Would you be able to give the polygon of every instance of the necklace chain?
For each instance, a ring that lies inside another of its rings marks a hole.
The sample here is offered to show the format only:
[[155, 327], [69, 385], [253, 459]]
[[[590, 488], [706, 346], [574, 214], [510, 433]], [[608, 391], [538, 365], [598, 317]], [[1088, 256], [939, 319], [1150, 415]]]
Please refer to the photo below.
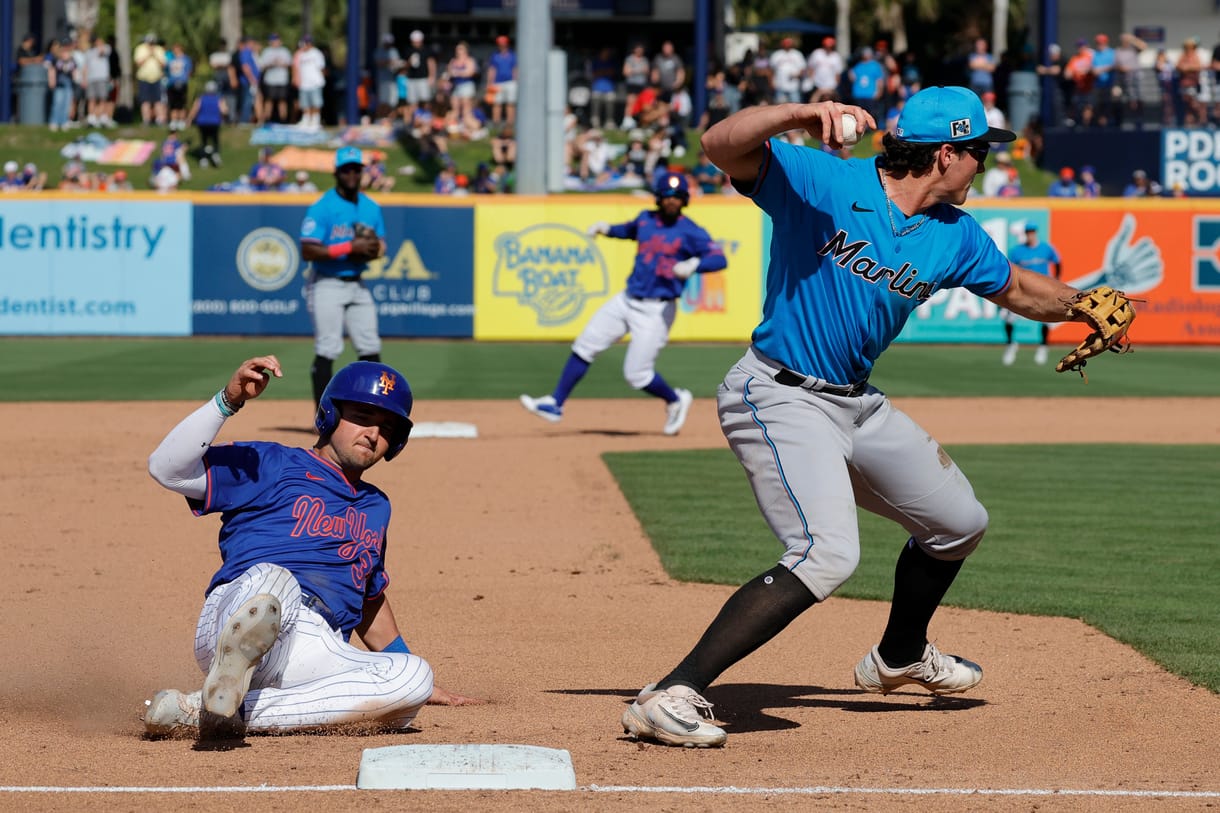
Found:
[[921, 227], [927, 221], [928, 217], [927, 212], [916, 222], [899, 231], [896, 225], [892, 209], [893, 209], [886, 182], [885, 169], [879, 170], [880, 180], [886, 204], [888, 217], [893, 235], [898, 238], [904, 237]]

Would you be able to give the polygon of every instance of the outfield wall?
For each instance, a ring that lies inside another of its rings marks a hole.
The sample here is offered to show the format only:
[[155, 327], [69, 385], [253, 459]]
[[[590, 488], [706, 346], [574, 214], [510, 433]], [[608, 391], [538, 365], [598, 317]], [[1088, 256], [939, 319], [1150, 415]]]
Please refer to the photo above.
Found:
[[[296, 242], [300, 221], [313, 196], [270, 195], [82, 196], [53, 193], [0, 200], [0, 335], [311, 335], [303, 294], [305, 271]], [[598, 220], [623, 222], [650, 205], [650, 199], [626, 196], [443, 198], [394, 194], [383, 198], [389, 253], [364, 275], [379, 307], [385, 337], [453, 337], [486, 340], [572, 340], [596, 307], [622, 289], [636, 250], [634, 242], [587, 237], [585, 227]], [[1108, 283], [1144, 300], [1134, 334], [1141, 344], [1220, 344], [1220, 202], [1203, 199], [1138, 201], [1018, 199], [970, 206], [970, 211], [1005, 250], [1020, 240], [1026, 223], [1034, 222], [1063, 256], [1064, 280], [1081, 288]], [[746, 341], [759, 316], [770, 223], [758, 209], [743, 199], [700, 198], [688, 212], [723, 245], [730, 264], [727, 272], [694, 277], [687, 287], [673, 333], [673, 340]], [[990, 343], [1004, 340], [996, 306], [961, 290], [941, 291], [917, 310], [899, 341]], [[1081, 336], [1081, 325], [1055, 327], [1052, 340], [1074, 342]], [[1033, 339], [1037, 327], [1021, 324], [1019, 338]]]

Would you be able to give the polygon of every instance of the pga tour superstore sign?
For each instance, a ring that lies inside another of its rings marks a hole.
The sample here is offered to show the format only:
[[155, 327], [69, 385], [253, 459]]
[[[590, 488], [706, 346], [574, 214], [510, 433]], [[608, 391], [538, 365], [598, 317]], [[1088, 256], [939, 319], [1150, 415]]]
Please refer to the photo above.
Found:
[[26, 199], [0, 201], [0, 335], [188, 335], [191, 331], [190, 299], [191, 203], [163, 201], [154, 206], [131, 201], [38, 200]]

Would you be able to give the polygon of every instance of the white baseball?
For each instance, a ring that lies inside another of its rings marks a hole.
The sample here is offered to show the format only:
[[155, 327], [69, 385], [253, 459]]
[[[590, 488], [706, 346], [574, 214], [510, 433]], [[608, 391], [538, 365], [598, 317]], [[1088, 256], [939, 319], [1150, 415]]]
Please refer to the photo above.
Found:
[[857, 143], [859, 139], [859, 135], [857, 131], [857, 122], [855, 117], [849, 113], [844, 113], [841, 120], [842, 142], [845, 146], [851, 146]]

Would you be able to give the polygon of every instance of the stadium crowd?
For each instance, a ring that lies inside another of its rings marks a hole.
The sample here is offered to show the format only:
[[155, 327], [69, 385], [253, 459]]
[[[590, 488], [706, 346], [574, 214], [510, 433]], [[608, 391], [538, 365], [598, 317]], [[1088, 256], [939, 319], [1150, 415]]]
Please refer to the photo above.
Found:
[[[774, 42], [763, 41], [732, 64], [708, 66], [705, 111], [693, 120], [690, 72], [674, 41], [664, 41], [651, 54], [644, 43], [630, 43], [621, 54], [608, 46], [575, 57], [564, 129], [568, 188], [589, 190], [647, 188], [653, 175], [684, 159], [690, 130], [701, 130], [746, 106], [793, 101], [839, 99], [867, 108], [878, 122], [892, 127], [906, 99], [923, 85], [924, 71], [914, 53], [893, 54], [885, 40], [858, 48], [846, 59], [831, 36], [804, 52], [793, 36]], [[203, 166], [221, 166], [220, 131], [233, 126], [289, 125], [311, 133], [338, 119], [342, 76], [326, 51], [305, 34], [291, 51], [277, 33], [261, 40], [244, 35], [233, 50], [217, 46], [205, 55], [189, 55], [178, 41], [166, 46], [150, 31], [133, 50], [135, 105], [128, 116], [170, 132], [151, 162], [148, 186], [172, 191], [188, 176], [191, 159]], [[497, 35], [491, 43], [454, 42], [448, 49], [428, 42], [423, 31], [413, 30], [401, 46], [390, 32], [384, 33], [356, 92], [363, 121], [389, 123], [440, 194], [511, 192], [516, 158], [517, 57], [509, 36]], [[1008, 125], [996, 98], [1004, 99], [1007, 77], [1016, 69], [1054, 78], [1056, 122], [1074, 127], [1215, 126], [1220, 114], [1220, 45], [1205, 57], [1194, 38], [1184, 41], [1179, 55], [1160, 48], [1151, 64], [1148, 44], [1130, 32], [1121, 34], [1116, 48], [1102, 32], [1089, 41], [1081, 39], [1070, 57], [1054, 44], [1036, 65], [1031, 48], [997, 60], [982, 37], [955, 63], [956, 81], [978, 92], [995, 127]], [[16, 54], [18, 66], [42, 64], [48, 73], [47, 122], [51, 130], [115, 127], [119, 60], [105, 37], [84, 33], [38, 47], [32, 35], [24, 38]], [[999, 152], [980, 187], [983, 196], [1014, 196], [1023, 193], [1012, 154]], [[1050, 194], [1086, 196], [1100, 192], [1090, 167], [1064, 168]], [[253, 169], [217, 191], [295, 190], [304, 179], [260, 176]], [[71, 162], [64, 166], [58, 188], [122, 188], [127, 180], [102, 179]], [[731, 193], [721, 173], [701, 156], [689, 170], [694, 188], [705, 193]], [[487, 152], [472, 175], [460, 171], [449, 150], [454, 141], [487, 143]], [[1017, 158], [1038, 156], [1043, 125], [1035, 115]], [[366, 175], [368, 191], [391, 191], [396, 181], [381, 165]], [[45, 173], [34, 173], [37, 180], [18, 185], [6, 175], [4, 190], [46, 188]], [[1162, 190], [1145, 175], [1142, 185], [1133, 180], [1126, 192], [1158, 195]]]

